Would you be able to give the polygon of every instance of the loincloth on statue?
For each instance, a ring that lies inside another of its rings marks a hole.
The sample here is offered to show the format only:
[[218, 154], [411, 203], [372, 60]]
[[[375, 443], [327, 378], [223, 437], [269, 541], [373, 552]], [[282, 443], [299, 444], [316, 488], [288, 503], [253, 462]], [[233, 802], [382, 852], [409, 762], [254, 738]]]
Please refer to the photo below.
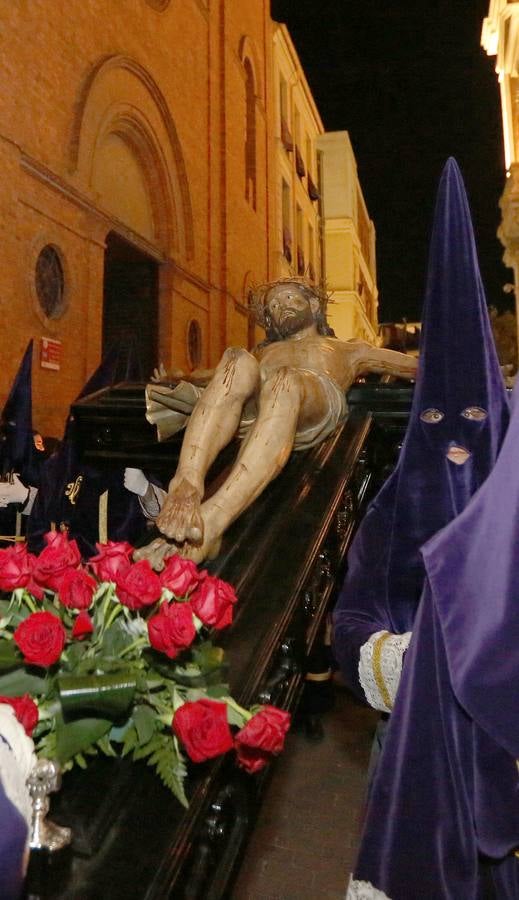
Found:
[[[298, 427], [295, 435], [293, 447], [293, 451], [302, 451], [318, 444], [331, 434], [340, 422], [346, 417], [348, 410], [345, 393], [331, 377], [323, 373], [319, 373], [309, 369], [303, 369], [297, 368], [297, 373], [307, 378], [316, 380], [325, 395], [326, 401], [326, 408], [321, 419], [313, 425], [304, 427]], [[238, 436], [242, 439], [248, 434], [256, 418], [256, 405], [252, 399], [244, 408], [238, 432]]]
[[[146, 389], [146, 419], [157, 427], [158, 441], [164, 441], [185, 427], [195, 403], [203, 393], [203, 388], [181, 380], [177, 385], [149, 384]], [[327, 437], [347, 415], [347, 405], [344, 392], [330, 376], [307, 369], [298, 369], [298, 373], [308, 378], [317, 380], [326, 398], [326, 409], [318, 423], [297, 429], [293, 449], [298, 451], [307, 449], [319, 443]], [[248, 434], [256, 419], [257, 409], [255, 398], [251, 398], [245, 405], [238, 430], [238, 436], [241, 440]]]

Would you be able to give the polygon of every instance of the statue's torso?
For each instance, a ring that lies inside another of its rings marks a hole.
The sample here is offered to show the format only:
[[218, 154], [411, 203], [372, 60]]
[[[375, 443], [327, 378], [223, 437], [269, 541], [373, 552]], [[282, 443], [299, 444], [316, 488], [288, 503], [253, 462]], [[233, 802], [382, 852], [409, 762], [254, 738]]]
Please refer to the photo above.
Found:
[[264, 379], [284, 365], [297, 369], [306, 369], [311, 370], [321, 375], [326, 374], [331, 378], [343, 389], [348, 388], [356, 376], [359, 341], [344, 342], [335, 338], [318, 335], [313, 335], [299, 340], [288, 339], [270, 344], [256, 351], [256, 356], [260, 364], [262, 376]]

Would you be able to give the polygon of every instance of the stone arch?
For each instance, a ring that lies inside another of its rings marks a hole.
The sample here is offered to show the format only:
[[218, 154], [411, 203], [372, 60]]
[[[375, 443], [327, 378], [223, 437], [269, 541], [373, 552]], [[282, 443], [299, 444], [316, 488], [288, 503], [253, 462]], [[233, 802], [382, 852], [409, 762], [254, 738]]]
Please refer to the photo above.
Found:
[[251, 68], [254, 80], [256, 100], [262, 100], [263, 96], [263, 87], [260, 74], [261, 70], [260, 60], [254, 44], [247, 35], [243, 35], [240, 40], [238, 50], [238, 56], [243, 67], [248, 59]]
[[[84, 84], [78, 101], [69, 150], [70, 170], [82, 189], [89, 193], [95, 192], [95, 181], [99, 189], [99, 175], [96, 171], [104, 152], [108, 160], [107, 141], [119, 152], [128, 177], [134, 179], [134, 190], [148, 193], [151, 235], [144, 235], [166, 255], [189, 259], [193, 254], [193, 229], [192, 210], [184, 158], [172, 116], [165, 98], [150, 74], [133, 59], [118, 55], [105, 58], [96, 65]], [[102, 180], [99, 200], [103, 202]], [[141, 222], [146, 225], [145, 211]], [[121, 217], [117, 208], [112, 212]]]

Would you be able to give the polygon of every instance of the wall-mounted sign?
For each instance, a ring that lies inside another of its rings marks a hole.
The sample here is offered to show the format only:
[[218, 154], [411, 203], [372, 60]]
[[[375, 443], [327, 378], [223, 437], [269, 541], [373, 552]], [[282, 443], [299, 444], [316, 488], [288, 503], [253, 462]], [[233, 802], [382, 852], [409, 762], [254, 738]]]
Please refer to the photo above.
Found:
[[40, 343], [40, 367], [60, 371], [62, 341], [49, 338], [41, 338]]

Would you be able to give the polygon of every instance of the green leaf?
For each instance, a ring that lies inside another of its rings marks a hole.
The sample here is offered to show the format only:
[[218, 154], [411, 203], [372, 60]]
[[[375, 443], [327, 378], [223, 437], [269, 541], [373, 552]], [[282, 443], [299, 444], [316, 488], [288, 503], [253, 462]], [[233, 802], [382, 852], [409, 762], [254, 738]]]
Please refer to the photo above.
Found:
[[97, 747], [107, 756], [116, 758], [117, 754], [111, 744], [109, 735], [105, 735], [97, 741]]
[[88, 749], [107, 733], [113, 724], [110, 720], [97, 718], [84, 718], [65, 723], [60, 715], [56, 719], [56, 755], [59, 762], [63, 763], [75, 757]]
[[79, 714], [88, 711], [114, 719], [123, 716], [129, 709], [132, 703], [135, 692], [135, 679], [131, 671], [125, 671], [120, 673], [99, 675], [67, 676], [58, 676], [58, 683], [59, 696], [64, 714]]
[[224, 663], [224, 652], [222, 648], [214, 646], [211, 642], [207, 641], [197, 647], [193, 648], [193, 657], [203, 673], [207, 673], [215, 669], [221, 668]]
[[154, 753], [156, 749], [160, 746], [161, 734], [155, 733], [151, 740], [145, 745], [138, 747], [134, 750], [133, 757], [134, 760], [142, 759]]
[[124, 737], [122, 751], [122, 756], [125, 756], [136, 748], [137, 742], [137, 731], [133, 726], [125, 733]]
[[23, 666], [23, 660], [17, 647], [12, 640], [8, 640], [2, 639], [0, 642], [0, 671], [6, 671], [18, 667]]
[[130, 646], [135, 640], [135, 636], [129, 632], [124, 619], [118, 618], [108, 630], [104, 633], [99, 652], [103, 655], [110, 657], [117, 657], [125, 648]]
[[70, 671], [74, 671], [84, 656], [88, 649], [88, 644], [83, 643], [78, 641], [78, 642], [71, 644], [67, 647], [67, 664], [66, 668]]
[[134, 708], [132, 717], [137, 733], [138, 741], [139, 745], [147, 744], [151, 739], [155, 732], [156, 714], [149, 706], [143, 705], [139, 705]]
[[46, 678], [28, 673], [25, 668], [20, 668], [0, 676], [0, 694], [7, 696], [17, 696], [28, 693], [32, 696], [41, 695], [46, 693], [50, 686], [50, 681]]
[[161, 734], [158, 747], [148, 761], [148, 765], [153, 765], [158, 775], [164, 784], [177, 798], [184, 807], [188, 807], [188, 803], [184, 788], [184, 780], [187, 773], [184, 761], [178, 750], [178, 745], [171, 734]]
[[205, 691], [205, 693], [209, 698], [216, 699], [220, 699], [228, 696], [230, 688], [228, 684], [224, 683], [220, 683], [214, 685], [208, 686]]

